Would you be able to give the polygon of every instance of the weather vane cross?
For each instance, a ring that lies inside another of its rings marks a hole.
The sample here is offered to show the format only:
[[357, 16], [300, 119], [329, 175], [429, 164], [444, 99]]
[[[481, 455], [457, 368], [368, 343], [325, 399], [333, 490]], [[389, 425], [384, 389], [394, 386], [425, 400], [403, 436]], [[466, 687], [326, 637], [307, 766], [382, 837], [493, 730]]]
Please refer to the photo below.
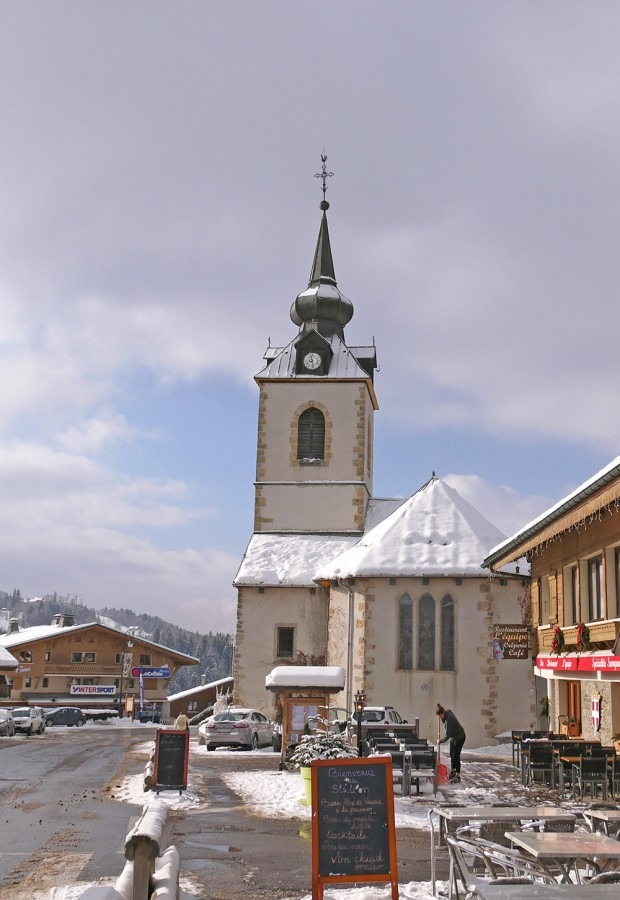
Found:
[[326, 161], [327, 163], [327, 155], [321, 153], [322, 168], [322, 172], [316, 173], [314, 177], [322, 179], [322, 184], [323, 198], [324, 202], [326, 198], [327, 182], [327, 178], [332, 177], [335, 173], [327, 171]]

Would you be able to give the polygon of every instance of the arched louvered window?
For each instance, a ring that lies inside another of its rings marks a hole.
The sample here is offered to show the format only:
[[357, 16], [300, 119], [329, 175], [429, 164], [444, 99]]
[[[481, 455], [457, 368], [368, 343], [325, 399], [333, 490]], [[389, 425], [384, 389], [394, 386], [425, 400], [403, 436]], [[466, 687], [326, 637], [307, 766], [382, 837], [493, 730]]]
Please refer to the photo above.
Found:
[[324, 459], [325, 445], [325, 419], [323, 413], [318, 409], [311, 407], [302, 412], [298, 421], [298, 437], [297, 458], [301, 460]]
[[411, 670], [413, 666], [413, 606], [412, 599], [409, 594], [405, 594], [399, 598], [398, 605], [398, 669], [403, 670]]
[[418, 657], [417, 668], [420, 670], [433, 670], [435, 667], [435, 636], [436, 632], [435, 615], [435, 601], [430, 595], [426, 594], [420, 598], [418, 606]]
[[453, 598], [449, 595], [443, 597], [441, 604], [441, 670], [455, 671], [455, 606]]

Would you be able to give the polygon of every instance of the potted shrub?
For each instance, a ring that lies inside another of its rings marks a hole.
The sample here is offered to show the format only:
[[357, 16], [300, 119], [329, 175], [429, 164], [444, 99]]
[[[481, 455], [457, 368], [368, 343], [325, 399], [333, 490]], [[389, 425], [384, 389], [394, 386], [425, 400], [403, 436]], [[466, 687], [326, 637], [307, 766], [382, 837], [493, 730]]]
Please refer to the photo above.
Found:
[[566, 735], [570, 737], [575, 737], [580, 734], [580, 730], [578, 720], [573, 717], [569, 717], [566, 722], [561, 725], [561, 732]]
[[291, 755], [290, 762], [293, 768], [300, 770], [305, 788], [305, 805], [311, 806], [311, 786], [310, 765], [313, 760], [320, 759], [332, 759], [353, 758], [358, 756], [357, 748], [348, 743], [345, 734], [339, 733], [330, 733], [318, 729], [312, 733], [303, 735], [300, 742]]

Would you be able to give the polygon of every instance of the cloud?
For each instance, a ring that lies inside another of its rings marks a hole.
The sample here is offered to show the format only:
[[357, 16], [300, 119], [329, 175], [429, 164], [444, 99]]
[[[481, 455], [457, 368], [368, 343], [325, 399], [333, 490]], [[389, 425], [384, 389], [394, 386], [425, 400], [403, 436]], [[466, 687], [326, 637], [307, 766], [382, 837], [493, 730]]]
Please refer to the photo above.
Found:
[[476, 475], [450, 474], [443, 476], [443, 480], [452, 487], [487, 518], [509, 537], [518, 531], [526, 524], [552, 506], [556, 502], [537, 495], [522, 496], [510, 486], [493, 484]]
[[[449, 467], [458, 472], [463, 443], [499, 485], [454, 475], [488, 518], [510, 532], [571, 486], [588, 477], [591, 459], [617, 454], [620, 426], [613, 405], [620, 317], [618, 290], [620, 58], [616, 48], [620, 9], [615, 3], [554, 4], [392, 3], [377, 17], [375, 4], [322, 2], [207, 5], [189, 0], [180, 12], [159, 0], [130, 4], [67, 4], [63, 10], [14, 5], [0, 33], [0, 194], [0, 485], [12, 513], [0, 530], [4, 571], [24, 593], [64, 590], [166, 608], [195, 622], [229, 621], [230, 584], [251, 528], [251, 508], [236, 509], [239, 483], [253, 483], [251, 465], [241, 470], [238, 447], [255, 444], [255, 425], [238, 399], [261, 366], [266, 342], [283, 346], [295, 336], [288, 307], [307, 282], [319, 224], [319, 154], [325, 145], [329, 158], [329, 225], [339, 285], [356, 307], [345, 336], [350, 344], [376, 343], [381, 369], [377, 381], [382, 420], [399, 432], [403, 447], [375, 460], [378, 477], [419, 443], [454, 441]], [[548, 486], [529, 488], [542, 449], [553, 455]]]

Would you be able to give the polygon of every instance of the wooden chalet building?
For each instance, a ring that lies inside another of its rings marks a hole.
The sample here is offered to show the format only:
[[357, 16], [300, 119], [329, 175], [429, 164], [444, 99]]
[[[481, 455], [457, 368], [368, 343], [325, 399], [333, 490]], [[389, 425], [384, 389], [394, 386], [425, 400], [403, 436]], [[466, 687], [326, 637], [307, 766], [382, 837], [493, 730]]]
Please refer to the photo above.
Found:
[[133, 715], [140, 708], [159, 713], [167, 699], [166, 692], [169, 681], [181, 667], [198, 664], [200, 660], [140, 637], [96, 622], [76, 625], [72, 614], [57, 614], [49, 626], [38, 626], [20, 629], [17, 619], [10, 620], [8, 633], [0, 635], [0, 645], [17, 660], [7, 698], [2, 698], [3, 705], [31, 704], [46, 708], [69, 705], [103, 709], [111, 707]]
[[[500, 576], [503, 567], [525, 556], [531, 567], [531, 611], [534, 665], [538, 684], [546, 688], [543, 695], [548, 697], [550, 710], [549, 727], [558, 732], [573, 719], [577, 731], [588, 737], [598, 737], [607, 745], [620, 731], [620, 456], [550, 509], [490, 552], [484, 564]], [[522, 727], [522, 723], [514, 722], [514, 728]]]

